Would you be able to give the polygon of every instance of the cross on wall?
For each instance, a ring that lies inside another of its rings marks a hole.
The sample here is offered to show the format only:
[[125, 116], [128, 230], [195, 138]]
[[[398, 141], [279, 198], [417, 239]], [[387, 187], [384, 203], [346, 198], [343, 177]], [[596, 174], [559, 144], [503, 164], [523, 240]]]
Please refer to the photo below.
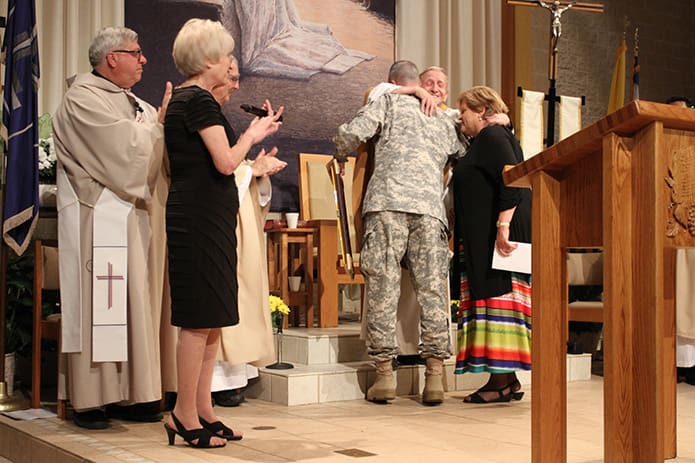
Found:
[[575, 1], [563, 1], [557, 0], [551, 1], [545, 0], [507, 0], [507, 5], [537, 7], [541, 7], [551, 12], [550, 26], [549, 69], [548, 68], [549, 89], [545, 96], [545, 100], [548, 101], [547, 110], [547, 117], [545, 146], [548, 147], [555, 143], [555, 104], [560, 101], [556, 91], [556, 84], [558, 64], [558, 42], [561, 35], [561, 20], [562, 14], [571, 9], [575, 10], [602, 13], [604, 10], [604, 5], [600, 3], [590, 3]]

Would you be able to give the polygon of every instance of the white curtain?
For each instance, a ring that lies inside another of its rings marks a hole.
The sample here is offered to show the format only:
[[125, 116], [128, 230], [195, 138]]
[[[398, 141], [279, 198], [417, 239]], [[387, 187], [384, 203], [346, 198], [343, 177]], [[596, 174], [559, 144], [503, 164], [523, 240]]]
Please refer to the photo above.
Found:
[[455, 104], [458, 93], [474, 85], [487, 85], [501, 92], [501, 0], [396, 0], [396, 59], [407, 59], [412, 61], [421, 69], [431, 66], [440, 66], [446, 69], [449, 77], [449, 104]]
[[53, 114], [60, 102], [66, 88], [66, 79], [78, 73], [91, 71], [88, 56], [88, 49], [92, 38], [100, 28], [111, 25], [120, 26], [124, 25], [124, 0], [36, 0], [37, 14], [37, 27], [41, 77], [40, 82], [38, 108], [40, 114], [47, 112]]

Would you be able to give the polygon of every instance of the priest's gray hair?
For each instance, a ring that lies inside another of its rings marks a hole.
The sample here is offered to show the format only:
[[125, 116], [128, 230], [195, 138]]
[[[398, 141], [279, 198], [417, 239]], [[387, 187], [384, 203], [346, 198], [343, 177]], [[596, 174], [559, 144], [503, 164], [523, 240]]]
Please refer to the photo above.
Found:
[[388, 80], [400, 85], [417, 84], [419, 78], [417, 66], [413, 62], [406, 60], [400, 60], [393, 63], [389, 71]]
[[177, 69], [185, 76], [189, 77], [199, 74], [207, 68], [207, 63], [217, 63], [224, 57], [232, 54], [235, 44], [231, 35], [220, 22], [206, 19], [192, 18], [185, 23], [175, 38], [172, 55]]
[[121, 48], [127, 44], [138, 40], [138, 34], [129, 28], [123, 27], [108, 26], [98, 31], [91, 43], [89, 49], [89, 60], [92, 67], [95, 68], [101, 64], [105, 59], [107, 54], [112, 51]]

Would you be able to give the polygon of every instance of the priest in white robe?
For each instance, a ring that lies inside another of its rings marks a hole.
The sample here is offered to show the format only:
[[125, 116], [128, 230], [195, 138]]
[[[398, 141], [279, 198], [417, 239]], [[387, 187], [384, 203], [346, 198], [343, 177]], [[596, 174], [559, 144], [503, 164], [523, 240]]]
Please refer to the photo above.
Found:
[[237, 405], [243, 398], [239, 391], [247, 385], [248, 380], [258, 376], [258, 367], [269, 365], [275, 360], [275, 353], [269, 303], [269, 291], [265, 235], [263, 230], [266, 216], [270, 205], [271, 191], [270, 181], [266, 176], [258, 179], [252, 175], [251, 162], [246, 161], [237, 168], [235, 174], [240, 200], [237, 228], [237, 254], [238, 258], [237, 277], [239, 285], [238, 301], [239, 309], [239, 324], [221, 329], [220, 356], [213, 372], [212, 395], [217, 405], [228, 406]]
[[168, 83], [160, 112], [130, 92], [130, 88], [140, 80], [146, 60], [134, 31], [121, 27], [108, 27], [98, 32], [88, 50], [93, 72], [76, 76], [56, 113], [53, 125], [58, 161], [57, 171], [62, 323], [62, 351], [66, 358], [58, 397], [70, 400], [75, 411], [74, 420], [79, 426], [95, 429], [109, 427], [109, 421], [104, 406], [108, 404], [135, 404], [123, 418], [145, 421], [161, 420], [159, 407], [162, 391], [160, 348], [160, 325], [171, 329], [167, 310], [162, 314], [162, 302], [165, 285], [165, 263], [164, 208], [168, 186], [165, 158], [162, 120], [172, 89]]
[[[253, 161], [245, 160], [237, 168], [234, 173], [239, 197], [239, 207], [236, 233], [237, 241], [237, 271], [239, 324], [221, 328], [219, 357], [214, 368], [211, 389], [215, 404], [223, 406], [237, 406], [243, 401], [243, 395], [239, 391], [247, 385], [248, 380], [258, 376], [258, 367], [268, 365], [274, 361], [275, 357], [269, 302], [269, 288], [264, 223], [269, 210], [272, 190], [270, 179], [266, 176], [256, 177], [253, 171]], [[221, 106], [228, 102], [233, 92], [238, 89], [238, 77], [224, 84], [214, 88], [212, 94]]]

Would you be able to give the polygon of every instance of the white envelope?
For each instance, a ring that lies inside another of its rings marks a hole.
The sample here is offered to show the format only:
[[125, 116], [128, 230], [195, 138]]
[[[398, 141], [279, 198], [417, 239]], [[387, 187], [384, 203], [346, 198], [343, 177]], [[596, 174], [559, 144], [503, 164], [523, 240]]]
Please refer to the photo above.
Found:
[[531, 261], [532, 257], [531, 244], [527, 243], [515, 242], [519, 246], [508, 256], [502, 256], [496, 248], [493, 255], [492, 268], [495, 269], [531, 274], [532, 263]]

